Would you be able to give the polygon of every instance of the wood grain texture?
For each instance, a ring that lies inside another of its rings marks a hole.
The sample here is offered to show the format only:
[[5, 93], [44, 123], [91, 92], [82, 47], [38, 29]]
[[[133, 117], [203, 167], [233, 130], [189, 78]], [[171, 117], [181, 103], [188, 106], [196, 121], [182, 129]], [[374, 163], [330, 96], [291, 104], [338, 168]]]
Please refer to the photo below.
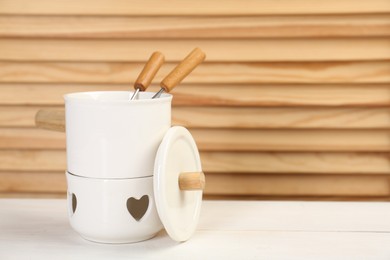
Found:
[[[359, 175], [364, 174], [368, 175], [377, 174], [390, 174], [390, 156], [386, 153], [311, 153], [303, 152], [299, 153], [283, 152], [201, 152], [202, 169], [206, 173], [232, 173], [243, 174], [247, 173], [256, 174], [288, 174], [292, 175], [297, 174], [346, 174]], [[64, 172], [66, 168], [66, 152], [63, 150], [0, 150], [0, 171], [11, 171], [18, 172], [22, 171], [37, 172]]]
[[35, 121], [34, 119], [36, 114], [38, 110], [42, 108], [43, 107], [35, 107], [15, 106], [17, 107], [11, 106], [0, 106], [0, 127], [34, 127], [35, 125]]
[[66, 150], [0, 150], [0, 171], [6, 171], [19, 172], [23, 171], [34, 172], [65, 172], [66, 168]]
[[[43, 108], [64, 108], [63, 95], [70, 92], [112, 90], [132, 91], [134, 82], [150, 54], [160, 50], [168, 59], [152, 83], [160, 82], [167, 73], [194, 48], [199, 46], [207, 55], [207, 62], [199, 66], [173, 93], [173, 124], [188, 127], [200, 148], [203, 168], [207, 175], [206, 196], [254, 197], [349, 198], [390, 198], [390, 108], [390, 0], [331, 0], [327, 1], [293, 0], [270, 1], [266, 0], [221, 1], [213, 0], [186, 1], [170, 0], [163, 3], [156, 0], [35, 0], [0, 0], [0, 195], [34, 194], [40, 196], [64, 194], [66, 187], [64, 171], [66, 167], [65, 133], [37, 129], [33, 121], [37, 110]], [[148, 91], [155, 92], [160, 88], [154, 83]]]
[[201, 150], [210, 151], [372, 151], [390, 151], [390, 133], [387, 131], [351, 130], [271, 130], [226, 130], [212, 129], [208, 130], [196, 129], [192, 129], [191, 132], [198, 145]]
[[[223, 174], [207, 174], [206, 179], [207, 183], [205, 191], [205, 195], [260, 195], [283, 196], [366, 196], [389, 196], [390, 191], [388, 185], [389, 177], [380, 175], [376, 176], [348, 176], [320, 175], [316, 176], [306, 175], [298, 175], [294, 176], [284, 175], [248, 175], [244, 177], [241, 175]], [[0, 178], [3, 180], [0, 183], [0, 192], [35, 192], [39, 193], [46, 192], [66, 192], [66, 187], [65, 174], [61, 173], [43, 172], [39, 173], [21, 172], [17, 173], [11, 172], [0, 172]]]
[[65, 149], [65, 134], [63, 133], [44, 130], [36, 129], [5, 128], [0, 128], [0, 149], [4, 149], [7, 147], [11, 149], [25, 150], [26, 149], [39, 149], [40, 146], [44, 146], [46, 150], [47, 149]]
[[388, 183], [390, 177], [382, 176], [330, 176], [324, 175], [320, 176], [297, 175], [293, 176], [273, 175], [247, 175], [245, 176], [232, 174], [228, 175], [208, 174], [206, 177], [207, 182], [205, 194], [216, 195], [255, 195], [300, 196], [389, 196], [390, 192]]
[[[274, 130], [210, 129], [190, 129], [191, 133], [196, 141], [200, 150], [205, 151], [329, 151], [342, 152], [340, 151], [381, 152], [390, 151], [390, 133], [386, 130]], [[56, 132], [38, 129], [0, 128], [0, 149], [65, 149], [65, 134], [60, 132]]]
[[216, 107], [174, 107], [172, 112], [173, 120], [173, 124], [194, 128], [227, 128], [244, 129], [267, 128], [290, 129], [305, 129], [309, 128], [322, 129], [363, 129], [369, 129], [390, 128], [390, 109], [384, 108], [285, 108], [271, 108], [253, 107], [249, 108]]
[[336, 85], [271, 85], [247, 85], [238, 87], [230, 85], [223, 85], [218, 88], [202, 85], [193, 88], [189, 87], [181, 87], [176, 90], [174, 103], [180, 105], [191, 104], [201, 106], [213, 105], [218, 106], [239, 106], [244, 107], [249, 106], [280, 107], [284, 106], [288, 107], [297, 106], [384, 106], [389, 104], [390, 93], [388, 85]]
[[241, 152], [202, 152], [201, 157], [203, 169], [207, 173], [250, 173], [257, 174], [261, 173], [282, 174], [291, 174], [292, 176], [303, 173], [308, 174], [365, 174], [390, 174], [390, 156], [386, 153], [307, 153], [303, 152], [299, 153], [289, 152], [291, 153], [281, 152], [253, 152], [249, 153]]
[[227, 17], [205, 16], [193, 17], [187, 16], [165, 17], [149, 17], [103, 16], [30, 16], [21, 15], [0, 16], [0, 37], [17, 38], [95, 38], [123, 39], [128, 38], [138, 39], [195, 38], [218, 38], [276, 38], [323, 37], [369, 37], [390, 36], [390, 18], [386, 15], [338, 15], [316, 16], [311, 15], [299, 16], [241, 16]]
[[[181, 61], [193, 47], [198, 47], [207, 53], [207, 62], [231, 62], [238, 61], [243, 62], [274, 61], [344, 61], [383, 60], [390, 59], [390, 39], [384, 38], [372, 39], [360, 38], [358, 39], [285, 39], [281, 40], [265, 39], [220, 40], [216, 39], [198, 40], [83, 40], [65, 39], [0, 39], [0, 59], [14, 61], [103, 61], [142, 62], [146, 60], [152, 52], [158, 50], [165, 54], [168, 61]], [[245, 46], [245, 48], [237, 48], [237, 46]]]
[[[172, 124], [193, 128], [222, 128], [245, 129], [267, 128], [290, 129], [390, 129], [390, 108], [325, 108], [321, 107], [315, 108], [302, 108], [298, 107], [288, 108], [238, 107], [182, 107], [175, 106], [172, 110]], [[63, 106], [46, 107], [42, 106], [0, 106], [0, 127], [35, 127], [34, 117], [40, 109], [48, 109], [63, 110]]]
[[[202, 85], [184, 84], [174, 90], [173, 106], [219, 106], [242, 107], [294, 107], [298, 106], [323, 107], [355, 107], [359, 106], [370, 107], [390, 106], [390, 86], [387, 84], [375, 84], [369, 85], [365, 84], [345, 85], [275, 85], [271, 84], [263, 85], [243, 85], [245, 86], [219, 84], [217, 85]], [[129, 91], [130, 85], [118, 84], [28, 84], [4, 83], [0, 85], [0, 104], [5, 105], [63, 105], [63, 95], [67, 93], [89, 91], [102, 91], [106, 90], [117, 91]], [[158, 91], [159, 87], [153, 86], [148, 90], [152, 92]]]
[[[288, 196], [262, 195], [217, 195], [203, 194], [203, 200], [224, 200], [247, 201], [261, 200], [270, 201], [312, 201], [349, 201], [372, 202], [377, 202], [381, 201], [385, 202], [390, 200], [388, 196], [352, 196], [354, 197], [348, 196], [296, 196], [292, 195]], [[0, 198], [6, 198], [31, 199], [66, 199], [66, 190], [61, 192], [0, 192]]]
[[0, 172], [0, 177], [2, 180], [0, 183], [0, 192], [36, 192], [40, 192], [57, 193], [66, 191], [66, 182], [65, 173], [57, 173], [39, 172], [41, 173], [21, 172], [16, 173], [14, 172]]
[[[390, 64], [386, 61], [363, 61], [351, 62], [276, 62], [268, 63], [264, 62], [238, 63], [231, 62], [227, 63], [203, 63], [185, 79], [184, 83], [201, 84], [209, 83], [226, 84], [238, 83], [242, 84], [271, 83], [355, 83], [385, 83], [390, 82]], [[14, 62], [0, 61], [0, 82], [31, 83], [102, 83], [108, 84], [121, 83], [132, 85], [143, 67], [144, 63], [114, 62], [27, 62]], [[154, 83], [161, 81], [174, 67], [174, 63], [164, 64], [156, 77]]]
[[66, 195], [66, 191], [58, 192], [23, 192], [18, 191], [20, 192], [0, 192], [0, 198], [15, 198], [19, 199], [21, 198], [25, 198], [32, 199], [30, 198], [49, 199], [66, 199], [67, 193]]
[[199, 0], [195, 2], [175, 0], [165, 1], [163, 5], [159, 0], [86, 0], [82, 1], [72, 0], [58, 0], [54, 2], [49, 0], [35, 0], [33, 3], [28, 0], [2, 0], [0, 3], [0, 14], [19, 14], [72, 15], [124, 15], [141, 16], [156, 15], [161, 16], [180, 15], [239, 15], [282, 14], [325, 14], [384, 13], [390, 12], [390, 3], [386, 0], [357, 1], [351, 0], [329, 0], [323, 3], [314, 2], [309, 0], [281, 0], [276, 2], [264, 0], [253, 1], [247, 0], [240, 1], [240, 4], [233, 0], [227, 0], [222, 4], [217, 0]]

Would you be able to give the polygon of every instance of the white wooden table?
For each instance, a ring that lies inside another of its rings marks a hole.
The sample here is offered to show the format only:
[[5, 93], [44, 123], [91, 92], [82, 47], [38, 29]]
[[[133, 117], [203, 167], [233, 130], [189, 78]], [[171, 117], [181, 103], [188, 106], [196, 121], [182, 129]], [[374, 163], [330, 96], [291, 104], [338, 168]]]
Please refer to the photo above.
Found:
[[66, 200], [26, 199], [0, 199], [0, 259], [147, 259], [311, 259], [390, 259], [390, 203], [362, 202], [287, 202], [237, 201], [204, 201], [198, 230], [189, 241], [182, 243], [173, 242], [163, 230], [153, 239], [140, 243], [116, 245], [98, 244], [84, 240], [71, 229], [67, 219]]

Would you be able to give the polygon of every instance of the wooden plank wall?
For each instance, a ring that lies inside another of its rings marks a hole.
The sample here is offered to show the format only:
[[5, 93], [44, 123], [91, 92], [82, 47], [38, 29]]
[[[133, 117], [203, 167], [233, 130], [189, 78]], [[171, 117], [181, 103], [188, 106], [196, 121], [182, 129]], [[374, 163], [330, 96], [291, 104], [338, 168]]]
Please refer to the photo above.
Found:
[[183, 57], [197, 45], [207, 53], [207, 62], [194, 71], [174, 93], [173, 123], [188, 127], [198, 143], [207, 179], [206, 195], [210, 197], [261, 198], [344, 199], [386, 200], [390, 198], [390, 61], [390, 0], [334, 0], [320, 1], [302, 0], [258, 1], [202, 0], [192, 1], [122, 0], [0, 0], [0, 196], [24, 197], [29, 196], [62, 196], [65, 192], [65, 134], [34, 128], [34, 114], [41, 108], [63, 108], [62, 95], [70, 92], [96, 90], [128, 90], [152, 51], [159, 50], [165, 54], [168, 62], [156, 77], [159, 81]]

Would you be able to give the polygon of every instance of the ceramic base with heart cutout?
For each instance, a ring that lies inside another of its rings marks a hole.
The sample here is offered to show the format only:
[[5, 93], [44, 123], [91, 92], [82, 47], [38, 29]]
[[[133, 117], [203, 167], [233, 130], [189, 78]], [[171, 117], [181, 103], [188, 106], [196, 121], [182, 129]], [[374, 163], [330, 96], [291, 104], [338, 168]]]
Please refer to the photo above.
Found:
[[77, 176], [67, 172], [66, 174], [68, 187], [68, 210], [71, 226], [83, 237], [88, 240], [105, 243], [127, 243], [136, 242], [148, 239], [156, 235], [163, 227], [159, 218], [154, 200], [153, 187], [153, 176], [148, 177], [125, 179], [108, 179], [90, 178]]

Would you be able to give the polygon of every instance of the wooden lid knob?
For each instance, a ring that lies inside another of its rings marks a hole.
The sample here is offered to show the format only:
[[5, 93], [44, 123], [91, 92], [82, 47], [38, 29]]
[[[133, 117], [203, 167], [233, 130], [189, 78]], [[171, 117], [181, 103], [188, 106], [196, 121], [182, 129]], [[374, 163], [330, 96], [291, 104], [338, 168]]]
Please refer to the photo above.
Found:
[[205, 187], [205, 176], [203, 172], [187, 172], [185, 173], [181, 173], [179, 176], [179, 186], [180, 190], [203, 190]]
[[203, 62], [206, 56], [204, 52], [200, 49], [196, 48], [166, 76], [160, 84], [161, 88], [163, 88], [166, 93], [170, 92], [173, 88], [177, 85], [196, 68], [199, 64]]
[[134, 88], [139, 90], [141, 91], [145, 91], [151, 83], [156, 74], [163, 64], [165, 59], [163, 54], [160, 52], [154, 52], [149, 59], [145, 65], [143, 69], [136, 80], [134, 84]]

